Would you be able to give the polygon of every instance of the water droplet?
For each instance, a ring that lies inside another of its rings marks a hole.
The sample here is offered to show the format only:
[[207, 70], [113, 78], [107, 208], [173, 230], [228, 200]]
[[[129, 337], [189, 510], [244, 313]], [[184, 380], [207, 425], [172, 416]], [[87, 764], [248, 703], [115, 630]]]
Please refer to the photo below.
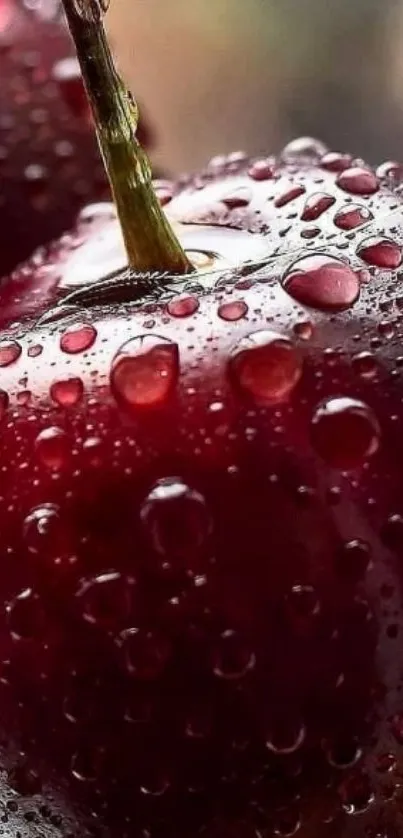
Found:
[[322, 254], [314, 254], [297, 261], [288, 269], [283, 278], [283, 287], [297, 302], [310, 307], [325, 311], [341, 311], [347, 309], [357, 300], [360, 290], [360, 283], [357, 274], [347, 265], [341, 261]]
[[358, 763], [362, 756], [363, 752], [356, 740], [343, 738], [329, 746], [326, 753], [327, 759], [331, 766], [340, 770], [344, 770], [353, 766]]
[[24, 177], [25, 185], [30, 195], [36, 196], [41, 194], [47, 187], [50, 175], [48, 171], [44, 166], [37, 164], [31, 164], [24, 169]]
[[42, 353], [43, 349], [42, 345], [38, 344], [36, 344], [30, 347], [29, 346], [27, 353], [29, 357], [37, 357]]
[[327, 171], [336, 172], [340, 172], [351, 167], [352, 160], [351, 156], [347, 154], [336, 152], [329, 152], [323, 156], [321, 160], [321, 167]]
[[42, 782], [38, 773], [34, 768], [29, 766], [26, 762], [22, 762], [10, 771], [8, 777], [11, 787], [19, 794], [26, 796], [33, 796], [41, 793], [42, 789]]
[[392, 753], [385, 752], [377, 756], [375, 764], [376, 770], [380, 773], [390, 773], [394, 771], [397, 765], [396, 755]]
[[371, 550], [368, 543], [360, 539], [354, 539], [344, 543], [340, 551], [337, 562], [337, 566], [343, 577], [352, 581], [359, 581], [367, 571], [370, 564], [371, 556]]
[[13, 340], [5, 340], [0, 342], [0, 367], [6, 367], [10, 365], [16, 361], [21, 354], [21, 346], [17, 341]]
[[378, 450], [380, 438], [380, 428], [376, 416], [370, 407], [361, 401], [341, 396], [327, 399], [318, 406], [313, 416], [311, 432], [314, 448], [331, 467], [341, 469], [351, 469], [359, 467]]
[[85, 463], [93, 467], [97, 467], [101, 465], [103, 460], [102, 446], [102, 442], [101, 438], [95, 436], [91, 436], [84, 440], [82, 449], [85, 460]]
[[110, 375], [110, 386], [115, 399], [126, 407], [132, 408], [151, 407], [159, 405], [167, 400], [172, 395], [177, 383], [179, 372], [179, 355], [178, 346], [169, 339], [152, 334], [149, 334], [131, 339], [121, 347], [113, 360]]
[[35, 441], [35, 447], [37, 455], [43, 464], [52, 469], [58, 469], [64, 465], [69, 453], [67, 437], [66, 433], [61, 428], [55, 427], [50, 427], [40, 432]]
[[376, 174], [379, 179], [384, 180], [389, 180], [397, 182], [400, 182], [403, 172], [402, 165], [395, 161], [385, 161], [384, 163], [380, 164], [376, 170]]
[[269, 161], [262, 159], [263, 160], [258, 160], [253, 163], [248, 170], [248, 174], [253, 180], [257, 181], [261, 181], [268, 180], [272, 178], [274, 173], [273, 166]]
[[200, 549], [204, 546], [211, 530], [211, 521], [204, 498], [201, 493], [191, 488], [179, 477], [169, 477], [161, 479], [156, 482], [147, 496], [141, 508], [141, 520], [153, 547], [160, 555], [174, 559], [184, 559], [186, 564], [194, 562]]
[[90, 348], [94, 343], [97, 336], [97, 331], [90, 323], [75, 323], [68, 327], [61, 336], [60, 342], [60, 346], [63, 351], [69, 354], [75, 354], [80, 353]]
[[381, 531], [381, 536], [384, 543], [390, 550], [400, 550], [403, 546], [403, 516], [396, 513], [389, 516]]
[[226, 321], [236, 321], [245, 317], [248, 311], [248, 306], [244, 300], [232, 300], [231, 302], [223, 303], [218, 307], [217, 313], [220, 318]]
[[354, 166], [346, 169], [339, 174], [336, 180], [337, 185], [343, 190], [351, 194], [364, 195], [370, 195], [376, 192], [379, 187], [379, 182], [372, 170], [358, 166]]
[[344, 810], [349, 814], [353, 815], [364, 812], [370, 807], [375, 798], [368, 775], [361, 772], [350, 777], [340, 786], [339, 791]]
[[294, 333], [300, 340], [308, 341], [312, 338], [313, 334], [313, 324], [309, 321], [302, 321], [295, 324], [293, 328]]
[[44, 629], [44, 625], [45, 619], [43, 610], [40, 603], [39, 597], [30, 587], [24, 590], [9, 603], [6, 608], [9, 629], [12, 637], [15, 641], [34, 639], [42, 636]]
[[170, 315], [174, 317], [179, 317], [179, 318], [191, 316], [198, 310], [200, 303], [196, 296], [188, 293], [183, 293], [170, 300], [167, 305], [167, 310]]
[[114, 629], [126, 621], [130, 615], [132, 604], [134, 580], [123, 576], [118, 572], [113, 571], [99, 575], [84, 582], [77, 593], [77, 598], [83, 618], [88, 623], [108, 631]]
[[356, 228], [367, 222], [374, 217], [368, 208], [357, 204], [350, 204], [338, 211], [334, 218], [335, 225], [340, 229], [349, 231]]
[[305, 187], [300, 184], [296, 184], [294, 185], [290, 185], [289, 188], [276, 198], [274, 203], [275, 207], [280, 208], [285, 206], [305, 193], [306, 191]]
[[248, 396], [263, 404], [272, 404], [283, 401], [288, 398], [298, 382], [302, 374], [302, 361], [296, 349], [288, 338], [268, 330], [262, 330], [244, 337], [233, 350], [229, 362], [229, 374], [235, 386]]
[[245, 187], [241, 187], [237, 189], [221, 198], [222, 203], [226, 205], [228, 209], [232, 209], [241, 208], [247, 206], [250, 202], [252, 198], [252, 191]]
[[318, 616], [320, 612], [320, 603], [316, 592], [313, 586], [297, 584], [292, 587], [287, 597], [287, 608], [291, 616], [300, 620], [311, 619]]
[[332, 196], [322, 192], [311, 195], [306, 201], [305, 206], [301, 215], [301, 219], [304, 221], [313, 221], [320, 217], [322, 214], [334, 204], [336, 199]]
[[70, 407], [76, 405], [82, 398], [84, 390], [84, 386], [82, 380], [78, 377], [71, 376], [65, 379], [56, 380], [50, 387], [50, 395], [52, 400], [61, 407]]
[[278, 811], [276, 814], [274, 822], [274, 834], [283, 838], [292, 838], [300, 830], [302, 822], [301, 821], [301, 817], [299, 811], [291, 806]]
[[238, 680], [243, 678], [254, 668], [256, 660], [254, 654], [244, 639], [234, 630], [228, 630], [223, 632], [216, 644], [213, 653], [213, 672], [218, 678], [226, 680]]
[[385, 238], [374, 238], [368, 240], [358, 248], [357, 255], [368, 264], [381, 268], [392, 269], [399, 267], [402, 261], [402, 249], [394, 242]]
[[137, 679], [146, 681], [160, 678], [170, 659], [171, 647], [168, 638], [157, 631], [140, 628], [130, 628], [121, 632], [117, 639], [117, 644], [120, 651], [125, 669], [129, 675]]
[[355, 373], [365, 380], [370, 380], [376, 377], [378, 370], [378, 366], [376, 358], [372, 353], [365, 351], [361, 352], [352, 357], [352, 367]]
[[61, 535], [63, 530], [59, 506], [52, 503], [45, 503], [33, 508], [25, 518], [23, 526], [23, 533], [25, 542], [30, 553], [37, 555], [45, 555], [50, 552], [56, 555], [60, 548]]
[[294, 719], [278, 719], [272, 727], [266, 739], [266, 746], [268, 750], [278, 755], [289, 755], [298, 751], [304, 743], [306, 736], [306, 730], [305, 726], [300, 720]]
[[301, 238], [310, 240], [314, 238], [319, 235], [321, 231], [319, 227], [310, 227], [304, 229], [300, 231], [300, 234]]
[[73, 756], [71, 760], [70, 770], [72, 775], [75, 780], [81, 783], [92, 783], [96, 781], [102, 768], [103, 762], [103, 751], [99, 748], [93, 749], [88, 746], [83, 745]]
[[318, 162], [328, 151], [327, 146], [321, 141], [315, 138], [307, 136], [303, 136], [290, 141], [282, 150], [281, 156], [284, 161], [288, 163], [313, 162]]

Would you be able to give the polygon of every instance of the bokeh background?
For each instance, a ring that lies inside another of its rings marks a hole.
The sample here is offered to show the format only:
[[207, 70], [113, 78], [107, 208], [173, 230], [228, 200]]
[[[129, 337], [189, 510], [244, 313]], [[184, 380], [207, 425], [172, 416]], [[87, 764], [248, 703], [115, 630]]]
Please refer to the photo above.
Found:
[[176, 170], [198, 167], [211, 154], [239, 147], [255, 152], [277, 149], [291, 137], [303, 134], [319, 136], [334, 148], [347, 149], [374, 162], [386, 158], [403, 156], [403, 4], [401, 0], [111, 0], [108, 25], [124, 74], [148, 109], [160, 140], [156, 153], [159, 162]]
[[[295, 135], [316, 135], [336, 150], [347, 150], [374, 163], [393, 158], [403, 159], [403, 0], [111, 0], [105, 23], [122, 73], [140, 103], [147, 140], [155, 171], [166, 174], [197, 170], [213, 155], [242, 148], [252, 154], [277, 151]], [[0, 0], [0, 276], [26, 257], [36, 245], [51, 240], [71, 226], [82, 204], [109, 196], [86, 108], [73, 78], [58, 79], [55, 69], [74, 52], [60, 12], [60, 0]]]

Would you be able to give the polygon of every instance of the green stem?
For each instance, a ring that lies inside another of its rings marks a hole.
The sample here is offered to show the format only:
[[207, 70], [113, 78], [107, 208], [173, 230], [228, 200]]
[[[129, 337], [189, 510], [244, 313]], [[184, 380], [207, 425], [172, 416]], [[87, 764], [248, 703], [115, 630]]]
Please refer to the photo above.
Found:
[[182, 274], [194, 270], [183, 250], [160, 205], [152, 185], [151, 167], [147, 156], [136, 139], [138, 116], [137, 105], [116, 71], [102, 21], [102, 0], [63, 0], [67, 21], [75, 44], [88, 97], [93, 113], [98, 140], [117, 209], [130, 267], [141, 272], [155, 271]]

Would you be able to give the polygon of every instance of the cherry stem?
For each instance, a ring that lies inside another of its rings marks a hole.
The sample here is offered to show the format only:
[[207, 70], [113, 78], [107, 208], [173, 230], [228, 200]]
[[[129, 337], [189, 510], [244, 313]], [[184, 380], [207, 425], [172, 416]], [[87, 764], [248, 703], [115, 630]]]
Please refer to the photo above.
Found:
[[163, 211], [153, 188], [151, 167], [147, 156], [137, 140], [138, 108], [130, 93], [117, 73], [108, 43], [102, 19], [105, 0], [62, 0], [70, 31], [74, 41], [95, 124], [99, 145], [117, 209], [130, 267], [139, 272], [155, 271], [182, 274], [192, 271], [193, 267], [189, 261]]

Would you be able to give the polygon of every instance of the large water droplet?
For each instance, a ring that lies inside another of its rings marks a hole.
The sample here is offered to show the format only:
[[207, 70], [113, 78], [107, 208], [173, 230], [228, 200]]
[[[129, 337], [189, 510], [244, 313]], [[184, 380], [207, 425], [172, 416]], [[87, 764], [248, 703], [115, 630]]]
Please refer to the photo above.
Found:
[[336, 182], [339, 187], [348, 193], [360, 195], [370, 195], [376, 192], [379, 187], [379, 182], [373, 171], [363, 167], [356, 166], [343, 170], [338, 176]]
[[43, 464], [52, 469], [58, 469], [62, 467], [66, 461], [69, 453], [68, 442], [66, 433], [60, 428], [56, 427], [49, 427], [39, 433], [35, 441], [35, 447], [37, 455]]
[[321, 141], [315, 138], [307, 136], [302, 136], [291, 141], [283, 148], [281, 156], [286, 163], [317, 162], [325, 155], [328, 150], [327, 146]]
[[276, 208], [280, 208], [288, 204], [305, 193], [306, 191], [305, 187], [300, 184], [291, 185], [276, 198], [274, 203]]
[[340, 172], [351, 167], [352, 159], [350, 155], [338, 152], [328, 152], [322, 157], [321, 162], [321, 167], [328, 171], [336, 172]]
[[6, 367], [10, 365], [16, 361], [21, 354], [21, 346], [17, 341], [13, 340], [5, 340], [0, 342], [0, 367]]
[[314, 254], [297, 261], [288, 269], [283, 278], [283, 287], [293, 298], [303, 305], [326, 311], [341, 311], [347, 309], [357, 300], [360, 290], [359, 276], [347, 265], [343, 262], [323, 254]]
[[351, 230], [356, 228], [367, 222], [373, 218], [372, 214], [368, 208], [357, 204], [350, 204], [338, 211], [334, 218], [334, 223], [339, 229], [346, 230]]
[[168, 638], [157, 631], [140, 628], [130, 628], [121, 632], [117, 639], [117, 644], [121, 654], [124, 667], [129, 675], [140, 680], [153, 680], [161, 676], [169, 661], [171, 648]]
[[385, 238], [372, 238], [361, 244], [356, 254], [368, 264], [381, 268], [390, 269], [398, 268], [401, 264], [402, 260], [402, 249], [394, 242]]
[[68, 327], [62, 335], [60, 341], [60, 346], [63, 351], [69, 354], [75, 354], [80, 353], [88, 349], [94, 344], [97, 334], [95, 327], [88, 323], [75, 323]]
[[271, 179], [273, 177], [274, 169], [273, 165], [267, 160], [261, 159], [263, 160], [258, 160], [253, 163], [248, 170], [248, 174], [253, 180], [258, 181], [262, 181]]
[[167, 305], [167, 311], [171, 316], [181, 318], [191, 316], [198, 310], [200, 303], [196, 296], [186, 293], [184, 293], [171, 299]]
[[204, 545], [209, 535], [211, 528], [211, 521], [204, 498], [201, 493], [191, 488], [179, 477], [169, 477], [161, 479], [152, 487], [141, 508], [141, 520], [153, 547], [158, 554], [174, 559], [181, 559], [188, 563], [194, 561], [198, 552]]
[[380, 429], [378, 421], [373, 411], [368, 405], [361, 401], [347, 397], [328, 398], [318, 406], [313, 416], [311, 429], [313, 445], [322, 458], [332, 467], [340, 469], [353, 469], [363, 465], [366, 460], [375, 454], [378, 449], [380, 440]]
[[320, 217], [322, 214], [334, 204], [336, 199], [334, 197], [323, 192], [319, 192], [310, 196], [306, 201], [305, 206], [301, 215], [301, 219], [304, 221], [313, 221]]
[[124, 406], [130, 408], [143, 408], [156, 406], [165, 402], [172, 395], [177, 383], [179, 372], [179, 353], [177, 345], [169, 339], [152, 334], [134, 338], [126, 343], [121, 347], [113, 360], [110, 375], [110, 386], [115, 399]]
[[76, 405], [81, 399], [83, 395], [84, 389], [83, 381], [78, 377], [72, 376], [68, 378], [55, 381], [50, 388], [50, 395], [52, 400], [61, 407], [67, 408]]
[[213, 657], [213, 672], [218, 678], [226, 680], [238, 680], [243, 678], [255, 667], [255, 656], [245, 639], [241, 637], [237, 631], [231, 630], [224, 631], [214, 648]]
[[134, 580], [122, 576], [119, 572], [112, 571], [100, 575], [84, 582], [77, 594], [78, 603], [84, 620], [90, 624], [106, 630], [113, 630], [126, 621], [130, 615], [134, 585]]
[[226, 303], [222, 303], [219, 307], [217, 311], [218, 316], [222, 319], [226, 321], [236, 321], [241, 319], [247, 314], [248, 310], [248, 306], [244, 300], [234, 300]]
[[302, 360], [297, 350], [288, 338], [268, 330], [262, 330], [242, 338], [233, 350], [229, 362], [228, 373], [235, 387], [254, 400], [262, 404], [272, 404], [283, 401], [288, 398], [298, 382], [302, 373]]

